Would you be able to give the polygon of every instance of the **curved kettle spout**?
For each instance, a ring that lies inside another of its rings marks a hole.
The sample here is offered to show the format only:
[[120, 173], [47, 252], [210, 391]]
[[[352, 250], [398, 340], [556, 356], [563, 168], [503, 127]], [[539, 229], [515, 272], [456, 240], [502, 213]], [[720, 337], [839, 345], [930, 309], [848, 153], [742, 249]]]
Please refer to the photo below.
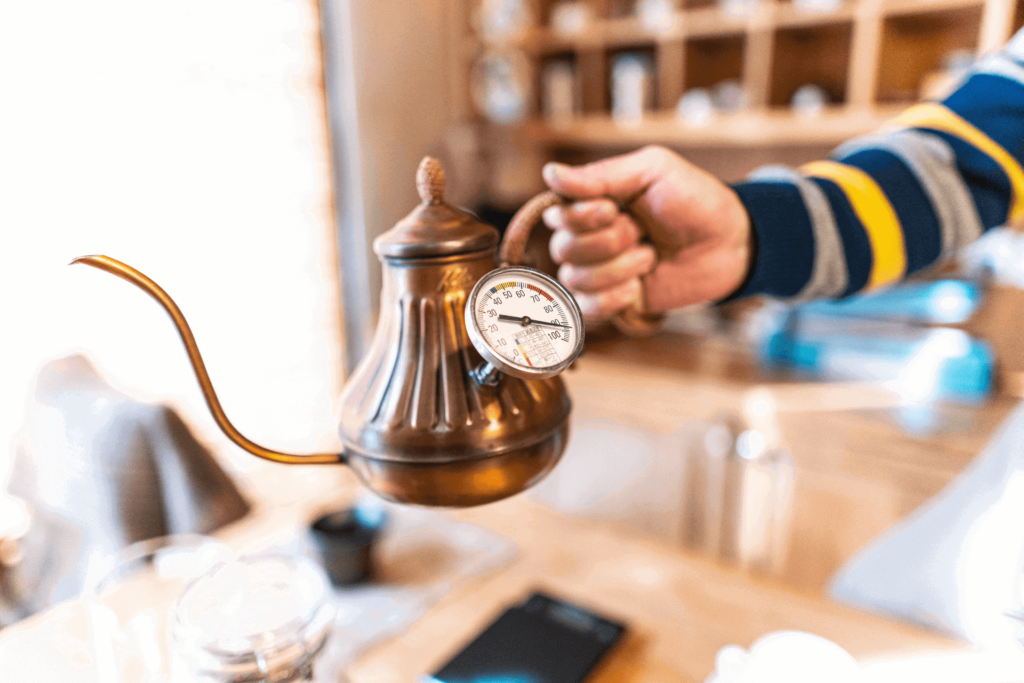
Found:
[[158, 285], [144, 274], [128, 265], [104, 255], [91, 255], [76, 258], [70, 264], [82, 263], [115, 275], [139, 287], [159, 303], [170, 316], [182, 340], [208, 407], [216, 422], [225, 435], [241, 448], [256, 456], [279, 463], [294, 464], [336, 464], [346, 462], [345, 454], [327, 453], [304, 455], [289, 454], [265, 448], [253, 442], [240, 433], [227, 418], [215, 392], [191, 330], [179, 308], [167, 293]]

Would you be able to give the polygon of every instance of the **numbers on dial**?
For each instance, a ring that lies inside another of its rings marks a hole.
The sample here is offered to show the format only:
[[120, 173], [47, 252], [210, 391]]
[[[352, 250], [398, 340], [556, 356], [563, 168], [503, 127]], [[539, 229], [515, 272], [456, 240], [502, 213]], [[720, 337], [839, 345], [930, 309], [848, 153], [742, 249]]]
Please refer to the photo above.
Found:
[[582, 322], [575, 302], [565, 290], [542, 274], [520, 268], [511, 268], [493, 272], [478, 284], [479, 292], [475, 297], [472, 311], [467, 311], [467, 321], [473, 324], [490, 355], [498, 356], [512, 366], [533, 372], [562, 367], [578, 355]]

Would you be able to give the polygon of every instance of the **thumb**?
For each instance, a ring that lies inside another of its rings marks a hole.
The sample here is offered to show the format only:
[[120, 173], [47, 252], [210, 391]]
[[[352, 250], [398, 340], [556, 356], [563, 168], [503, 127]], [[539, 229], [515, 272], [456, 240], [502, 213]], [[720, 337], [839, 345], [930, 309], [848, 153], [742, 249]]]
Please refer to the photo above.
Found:
[[649, 146], [635, 152], [576, 167], [555, 163], [547, 163], [542, 170], [543, 178], [552, 190], [563, 196], [573, 199], [580, 199], [605, 196], [620, 201], [626, 201], [638, 195], [667, 171], [668, 162], [673, 153], [661, 147]]

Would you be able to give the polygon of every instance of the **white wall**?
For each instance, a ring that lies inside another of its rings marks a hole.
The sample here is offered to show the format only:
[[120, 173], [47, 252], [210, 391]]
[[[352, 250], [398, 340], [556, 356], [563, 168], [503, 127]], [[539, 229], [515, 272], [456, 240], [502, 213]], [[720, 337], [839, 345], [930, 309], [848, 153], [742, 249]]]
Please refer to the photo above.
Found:
[[186, 0], [155, 2], [136, 0], [53, 0], [47, 3], [7, 2], [0, 9], [0, 339], [0, 479], [35, 373], [46, 360], [84, 349], [117, 387], [146, 401], [167, 401], [181, 408], [187, 420], [243, 468], [259, 462], [229, 445], [209, 419], [176, 333], [162, 310], [140, 291], [106, 273], [67, 264], [75, 255], [101, 252], [130, 263], [155, 279], [174, 297], [190, 321], [225, 409], [240, 431], [270, 447], [303, 450], [334, 443], [334, 403], [342, 385], [341, 318], [331, 211], [329, 152], [321, 79], [317, 8], [314, 0]]
[[[323, 0], [328, 52], [329, 92], [333, 105], [332, 134], [343, 149], [337, 160], [344, 186], [339, 189], [339, 224], [343, 226], [343, 247], [354, 260], [360, 251], [364, 262], [347, 267], [343, 276], [348, 290], [348, 332], [355, 356], [369, 343], [380, 294], [380, 266], [372, 250], [372, 240], [410, 212], [419, 201], [414, 182], [416, 168], [425, 154], [440, 157], [448, 175], [448, 199], [455, 202], [467, 202], [479, 188], [478, 170], [470, 167], [475, 153], [472, 129], [458, 124], [464, 110], [464, 86], [451, 70], [454, 52], [466, 47], [455, 43], [466, 12], [462, 0]], [[369, 281], [369, 286], [356, 291], [355, 285]]]

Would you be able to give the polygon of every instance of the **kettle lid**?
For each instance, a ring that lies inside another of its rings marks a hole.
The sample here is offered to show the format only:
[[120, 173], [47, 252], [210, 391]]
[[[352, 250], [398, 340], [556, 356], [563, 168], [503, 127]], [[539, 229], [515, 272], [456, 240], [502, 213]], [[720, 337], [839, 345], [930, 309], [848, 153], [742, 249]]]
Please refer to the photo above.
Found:
[[422, 203], [392, 228], [374, 241], [374, 251], [381, 257], [404, 259], [450, 255], [473, 252], [496, 247], [500, 236], [495, 228], [480, 221], [470, 213], [452, 206], [444, 201], [445, 176], [440, 164], [435, 158], [425, 157], [420, 163], [416, 177], [416, 184]]

